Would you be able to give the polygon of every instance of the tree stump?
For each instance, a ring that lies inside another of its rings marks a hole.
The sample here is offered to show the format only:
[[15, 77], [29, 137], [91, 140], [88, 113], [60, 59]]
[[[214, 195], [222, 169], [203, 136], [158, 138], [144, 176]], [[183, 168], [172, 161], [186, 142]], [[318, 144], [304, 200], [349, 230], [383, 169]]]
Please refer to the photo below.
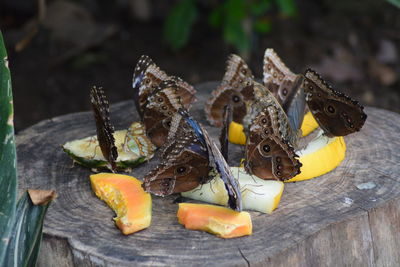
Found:
[[[374, 108], [366, 108], [368, 118], [362, 130], [345, 138], [347, 146], [346, 158], [334, 171], [313, 180], [286, 184], [280, 205], [271, 215], [251, 211], [253, 223], [253, 236], [224, 240], [203, 232], [186, 230], [176, 219], [177, 205], [173, 203], [176, 196], [163, 198], [153, 196], [153, 217], [151, 226], [147, 229], [128, 236], [123, 236], [113, 223], [113, 211], [91, 191], [89, 177], [91, 171], [78, 165], [73, 166], [72, 161], [59, 146], [68, 141], [95, 134], [95, 125], [92, 112], [75, 113], [40, 122], [17, 135], [19, 189], [56, 189], [58, 196], [48, 210], [43, 230], [44, 234], [38, 266], [126, 266], [141, 265], [172, 266], [264, 266], [268, 264], [276, 266], [396, 266], [400, 261], [400, 155], [397, 150], [400, 146], [400, 114]], [[190, 113], [203, 124], [215, 139], [218, 135], [219, 130], [210, 126], [205, 120], [204, 103], [218, 83], [207, 83], [197, 86], [198, 100]], [[117, 129], [124, 129], [133, 121], [139, 120], [132, 101], [111, 105], [111, 119]], [[141, 178], [157, 161], [153, 160], [133, 170], [132, 175]], [[235, 161], [242, 156], [243, 148], [231, 145]]]

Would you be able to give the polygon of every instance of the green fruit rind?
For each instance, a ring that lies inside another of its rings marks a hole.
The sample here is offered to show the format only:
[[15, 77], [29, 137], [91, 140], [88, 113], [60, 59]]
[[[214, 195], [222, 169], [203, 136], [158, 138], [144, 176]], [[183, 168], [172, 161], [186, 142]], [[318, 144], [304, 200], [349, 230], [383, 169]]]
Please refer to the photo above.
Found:
[[[65, 143], [62, 147], [65, 152], [77, 163], [85, 167], [96, 169], [109, 169], [110, 165], [105, 159], [102, 154], [98, 145], [97, 138], [94, 136], [76, 140]], [[116, 162], [117, 169], [122, 171], [127, 169], [136, 167], [150, 158], [154, 155], [152, 154], [145, 156], [135, 154], [130, 151], [126, 151], [124, 148], [124, 143], [127, 130], [121, 130], [114, 133], [115, 141], [119, 155]]]

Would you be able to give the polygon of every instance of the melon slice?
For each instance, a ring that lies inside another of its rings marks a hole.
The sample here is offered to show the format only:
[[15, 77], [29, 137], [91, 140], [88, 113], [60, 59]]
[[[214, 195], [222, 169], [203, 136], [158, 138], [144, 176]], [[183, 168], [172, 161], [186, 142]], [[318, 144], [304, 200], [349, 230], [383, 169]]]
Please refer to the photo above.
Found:
[[[242, 201], [243, 209], [248, 210], [253, 210], [265, 213], [270, 213], [278, 207], [284, 187], [284, 183], [279, 181], [271, 180], [263, 180], [251, 175], [247, 174], [242, 167], [230, 167], [232, 173], [237, 180], [238, 180], [242, 195]], [[181, 193], [182, 196], [214, 204], [223, 205], [227, 205], [228, 197], [223, 181], [218, 175], [208, 183], [202, 185], [190, 191]]]
[[345, 159], [346, 149], [346, 145], [343, 137], [333, 137], [331, 138], [324, 135], [321, 129], [317, 136], [303, 149], [296, 152], [299, 156], [299, 159], [302, 164], [300, 171], [302, 172], [291, 179], [284, 182], [294, 182], [306, 180], [316, 177], [320, 176], [333, 170]]
[[[131, 131], [134, 122], [129, 130], [120, 130], [114, 132], [115, 144], [118, 151], [118, 157], [116, 161], [117, 168], [120, 170], [126, 170], [135, 167], [140, 164], [153, 157], [155, 147], [151, 143], [149, 139], [144, 135], [136, 136], [142, 138], [134, 140], [137, 142], [132, 141], [128, 142], [125, 142], [133, 138], [128, 139], [127, 137], [134, 135], [136, 133]], [[109, 164], [104, 157], [99, 146], [97, 136], [91, 136], [85, 138], [68, 142], [63, 145], [63, 149], [73, 160], [79, 164], [89, 168], [98, 169], [110, 168]]]
[[306, 136], [312, 132], [319, 127], [318, 123], [315, 119], [310, 111], [305, 114], [301, 128], [302, 136]]
[[205, 204], [180, 203], [177, 215], [179, 222], [185, 226], [185, 228], [192, 230], [199, 230], [214, 234], [222, 238], [230, 238], [239, 237], [252, 234], [252, 224], [250, 214], [247, 212], [239, 212], [223, 207]]
[[114, 211], [117, 215], [114, 219], [118, 228], [126, 235], [142, 230], [150, 226], [151, 220], [152, 201], [150, 194], [144, 191], [142, 187], [142, 182], [135, 178], [130, 176], [110, 173], [98, 173], [100, 174], [91, 175], [90, 177], [92, 188], [98, 198], [106, 202]]

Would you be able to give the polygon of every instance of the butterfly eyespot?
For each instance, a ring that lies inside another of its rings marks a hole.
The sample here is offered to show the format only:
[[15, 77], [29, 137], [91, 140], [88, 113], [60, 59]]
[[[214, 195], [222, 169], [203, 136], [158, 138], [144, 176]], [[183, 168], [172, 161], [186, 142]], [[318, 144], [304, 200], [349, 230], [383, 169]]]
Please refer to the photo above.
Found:
[[264, 132], [267, 136], [269, 133], [269, 131], [268, 130], [264, 130]]
[[283, 89], [282, 93], [285, 97], [286, 96], [288, 92], [286, 88], [284, 89]]
[[282, 169], [282, 165], [277, 165], [277, 169], [280, 170]]
[[363, 120], [365, 120], [367, 117], [367, 115], [365, 114], [363, 114], [359, 117]]
[[268, 145], [263, 145], [262, 150], [263, 148], [263, 151], [267, 153], [270, 152], [270, 146]]
[[240, 102], [240, 97], [236, 95], [233, 95], [232, 97], [232, 101], [236, 103]]
[[350, 128], [354, 128], [354, 124], [351, 123], [349, 126]]
[[271, 65], [269, 63], [267, 66], [268, 71], [269, 70], [271, 70]]
[[246, 73], [247, 73], [245, 69], [243, 69], [241, 70], [242, 74], [246, 75]]
[[278, 79], [279, 79], [280, 82], [281, 80], [282, 82], [283, 78], [281, 75]]
[[182, 174], [186, 172], [187, 170], [188, 169], [184, 166], [181, 166], [177, 168], [176, 171], [177, 174]]
[[273, 75], [274, 78], [277, 78], [277, 74], [275, 72]]
[[351, 118], [347, 117], [346, 120], [350, 125], [352, 122]]
[[150, 79], [148, 78], [147, 77], [144, 81], [144, 83], [148, 85], [149, 83], [150, 85]]
[[328, 112], [333, 113], [335, 113], [335, 108], [332, 106], [330, 104], [327, 108]]
[[346, 112], [342, 112], [341, 115], [346, 118], [348, 117], [348, 116]]
[[280, 157], [276, 157], [276, 162], [280, 163], [281, 162], [281, 158]]
[[308, 90], [313, 90], [313, 86], [310, 85], [308, 88], [310, 89]]
[[167, 107], [165, 106], [160, 107], [164, 110], [167, 110]]
[[169, 110], [168, 115], [171, 115], [172, 117], [173, 114], [171, 110], [170, 112]]
[[279, 171], [277, 171], [276, 174], [277, 176], [281, 176], [283, 174]]
[[318, 97], [322, 97], [322, 96], [319, 92], [317, 95]]

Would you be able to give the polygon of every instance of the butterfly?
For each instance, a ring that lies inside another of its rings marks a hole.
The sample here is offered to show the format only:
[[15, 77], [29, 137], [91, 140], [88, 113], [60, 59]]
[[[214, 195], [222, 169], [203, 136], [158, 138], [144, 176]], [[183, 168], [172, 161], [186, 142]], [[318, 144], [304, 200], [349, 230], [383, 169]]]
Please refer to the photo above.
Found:
[[283, 108], [287, 115], [292, 128], [296, 131], [300, 129], [304, 116], [306, 106], [304, 92], [302, 84], [303, 79], [303, 75], [297, 75], [290, 71], [273, 49], [269, 48], [265, 50], [263, 64], [263, 81], [264, 85], [274, 96], [278, 101], [278, 102]]
[[174, 80], [167, 80], [160, 83], [157, 88], [148, 95], [143, 113], [143, 118], [142, 120], [146, 130], [147, 135], [155, 146], [160, 147], [167, 141], [168, 134], [171, 124], [172, 117], [179, 109], [184, 107], [181, 103], [181, 98], [177, 95], [178, 86]]
[[152, 142], [147, 138], [144, 126], [141, 122], [135, 122], [130, 125], [127, 131], [124, 142], [123, 147], [124, 151], [133, 153], [138, 156], [143, 157], [147, 160], [151, 159], [153, 156], [156, 148]]
[[169, 80], [173, 80], [176, 82], [177, 90], [177, 94], [181, 99], [182, 104], [185, 108], [189, 109], [192, 103], [196, 100], [195, 97], [196, 90], [189, 84], [178, 77], [168, 75], [157, 66], [150, 57], [143, 55], [139, 58], [137, 65], [134, 70], [132, 87], [134, 88], [134, 99], [137, 111], [141, 117], [142, 117], [146, 103], [147, 103], [147, 97], [158, 87], [161, 82]]
[[109, 111], [109, 104], [104, 93], [103, 89], [100, 87], [93, 86], [90, 91], [90, 99], [92, 106], [96, 123], [97, 138], [103, 155], [105, 159], [109, 162], [112, 171], [115, 171], [117, 167], [116, 162], [118, 155], [117, 147], [115, 145], [114, 132], [114, 128], [110, 122]]
[[209, 182], [212, 178], [212, 174], [216, 171], [220, 174], [221, 178], [224, 182], [228, 193], [228, 204], [232, 209], [241, 210], [241, 195], [238, 184], [230, 171], [229, 167], [215, 143], [209, 136], [205, 129], [192, 118], [189, 115], [185, 109], [180, 109], [173, 117], [167, 142], [162, 148], [160, 152], [161, 163], [153, 170], [148, 173], [144, 179], [144, 190], [160, 196], [164, 196], [172, 194], [191, 190], [202, 184]]
[[238, 123], [242, 123], [242, 119], [246, 114], [246, 108], [245, 101], [253, 99], [253, 94], [252, 89], [248, 83], [255, 78], [247, 64], [238, 56], [232, 53], [227, 60], [227, 68], [220, 86], [212, 92], [212, 96], [206, 103], [205, 110], [208, 121], [213, 125], [218, 127], [222, 126], [223, 120], [223, 110], [226, 105], [230, 104], [232, 107], [232, 120]]
[[273, 94], [261, 84], [254, 82], [254, 87], [255, 99], [249, 106], [249, 111], [243, 120], [247, 138], [245, 150], [245, 170], [249, 173], [257, 176], [262, 179], [268, 179], [287, 180], [300, 173], [301, 164], [294, 150], [294, 144], [297, 140], [297, 135], [291, 127], [284, 111]]
[[364, 124], [368, 116], [363, 112], [364, 107], [360, 105], [358, 101], [354, 100], [348, 96], [331, 88], [315, 71], [308, 69], [305, 73], [305, 79], [303, 83], [307, 104], [314, 117], [326, 135], [330, 137], [337, 136], [344, 136], [360, 130]]

